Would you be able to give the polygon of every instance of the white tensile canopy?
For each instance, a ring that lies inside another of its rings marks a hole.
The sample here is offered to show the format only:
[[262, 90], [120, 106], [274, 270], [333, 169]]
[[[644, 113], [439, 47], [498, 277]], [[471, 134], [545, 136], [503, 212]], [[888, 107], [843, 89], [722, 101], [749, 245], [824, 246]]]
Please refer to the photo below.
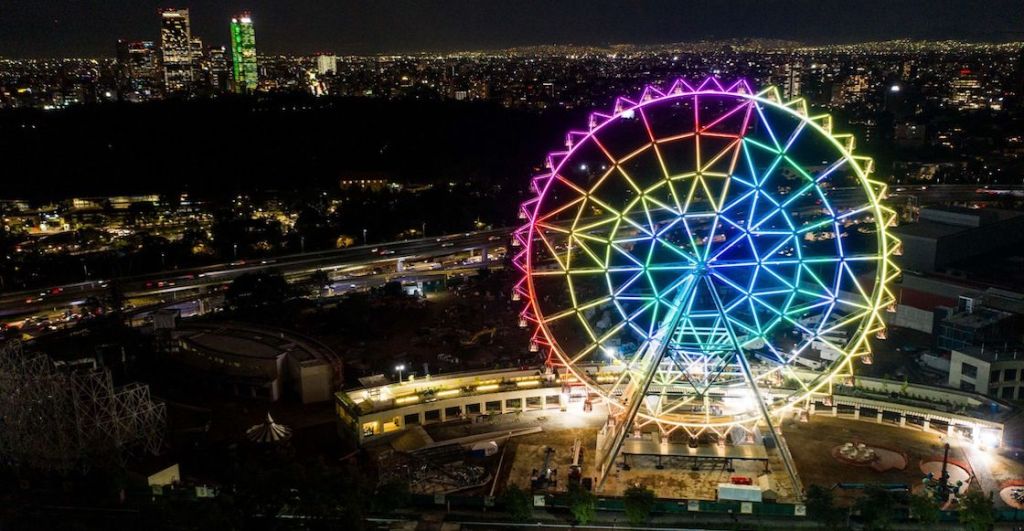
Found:
[[252, 426], [246, 431], [246, 435], [249, 440], [255, 443], [262, 444], [273, 444], [283, 442], [289, 439], [292, 434], [292, 430], [288, 427], [284, 425], [276, 423], [268, 411], [265, 422]]

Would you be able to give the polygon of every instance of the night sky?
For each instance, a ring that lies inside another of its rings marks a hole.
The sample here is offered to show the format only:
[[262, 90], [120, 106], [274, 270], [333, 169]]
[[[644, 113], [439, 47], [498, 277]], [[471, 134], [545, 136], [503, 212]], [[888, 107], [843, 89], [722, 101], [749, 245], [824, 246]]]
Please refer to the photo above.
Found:
[[117, 38], [158, 40], [159, 7], [190, 7], [194, 32], [208, 44], [227, 44], [229, 16], [244, 9], [253, 11], [260, 53], [360, 53], [461, 50], [553, 43], [599, 44], [620, 43], [660, 43], [743, 37], [778, 38], [812, 43], [851, 42], [897, 38], [952, 39], [993, 41], [1024, 40], [1024, 3], [1020, 0], [775, 0], [744, 1], [731, 0], [201, 0], [0, 0], [0, 57], [112, 56]]

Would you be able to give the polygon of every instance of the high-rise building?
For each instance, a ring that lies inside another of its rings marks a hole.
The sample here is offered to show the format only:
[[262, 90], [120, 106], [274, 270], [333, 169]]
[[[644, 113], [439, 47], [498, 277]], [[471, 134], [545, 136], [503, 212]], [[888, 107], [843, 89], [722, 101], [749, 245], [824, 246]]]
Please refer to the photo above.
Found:
[[117, 86], [120, 99], [135, 102], [146, 101], [158, 97], [162, 76], [159, 67], [157, 48], [153, 41], [132, 41], [118, 40], [117, 45]]
[[777, 68], [771, 78], [771, 84], [778, 86], [782, 93], [784, 100], [791, 100], [800, 97], [801, 93], [802, 64], [787, 63]]
[[854, 74], [845, 78], [833, 85], [831, 100], [831, 104], [839, 106], [862, 103], [869, 93], [871, 85], [869, 77], [865, 74]]
[[204, 55], [203, 40], [199, 37], [193, 36], [190, 40], [190, 48], [192, 52], [193, 77], [195, 78], [196, 74], [195, 70], [199, 67]]
[[205, 70], [207, 77], [207, 82], [214, 91], [221, 92], [228, 90], [230, 86], [230, 79], [231, 73], [229, 56], [226, 47], [220, 46], [208, 48], [205, 57]]
[[983, 87], [978, 74], [969, 68], [962, 68], [957, 76], [953, 77], [950, 82], [950, 90], [948, 101], [959, 110], [976, 110], [984, 108], [987, 103], [983, 93]]
[[251, 16], [246, 12], [232, 19], [231, 24], [231, 39], [233, 66], [233, 76], [236, 91], [247, 93], [252, 92], [258, 87], [258, 77], [255, 35]]
[[194, 57], [188, 9], [164, 9], [161, 13], [162, 24], [161, 29], [161, 54], [165, 85], [167, 92], [171, 93], [188, 91], [193, 81], [193, 71]]
[[324, 54], [320, 54], [316, 56], [317, 71], [318, 75], [335, 74], [337, 73], [337, 57], [333, 55]]

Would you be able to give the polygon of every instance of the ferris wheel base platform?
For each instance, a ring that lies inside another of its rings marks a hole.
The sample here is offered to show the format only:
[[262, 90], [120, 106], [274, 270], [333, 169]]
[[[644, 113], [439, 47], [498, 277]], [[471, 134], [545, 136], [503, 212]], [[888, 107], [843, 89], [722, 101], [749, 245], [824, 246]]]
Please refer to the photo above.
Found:
[[757, 444], [731, 445], [699, 445], [695, 447], [680, 443], [661, 443], [650, 440], [633, 438], [623, 441], [619, 454], [628, 455], [639, 455], [673, 457], [686, 457], [702, 459], [724, 459], [762, 461], [768, 461], [769, 457], [767, 451], [763, 445]]

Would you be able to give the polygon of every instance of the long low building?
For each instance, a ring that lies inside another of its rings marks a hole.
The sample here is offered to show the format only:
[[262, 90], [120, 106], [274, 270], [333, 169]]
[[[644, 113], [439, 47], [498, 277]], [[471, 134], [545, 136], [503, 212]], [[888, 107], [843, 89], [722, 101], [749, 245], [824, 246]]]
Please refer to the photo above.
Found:
[[402, 430], [411, 425], [419, 425], [474, 415], [494, 414], [545, 409], [563, 409], [571, 401], [583, 401], [587, 393], [582, 387], [570, 388], [552, 374], [539, 370], [502, 370], [460, 373], [393, 383], [385, 381], [374, 382], [366, 387], [335, 393], [336, 407], [343, 429], [361, 444], [374, 437]]
[[903, 269], [920, 272], [931, 272], [940, 271], [950, 265], [1019, 243], [1024, 236], [1024, 215], [1016, 211], [990, 208], [978, 209], [943, 207], [921, 208], [919, 222], [896, 227], [892, 230], [903, 243], [903, 254], [898, 261]]
[[[565, 411], [582, 410], [589, 399], [589, 391], [572, 377], [564, 374], [560, 375], [542, 369], [526, 370], [507, 369], [453, 374], [394, 383], [381, 376], [367, 381], [364, 387], [335, 393], [335, 403], [341, 430], [361, 444], [380, 436], [401, 431], [410, 426], [441, 422], [461, 417], [549, 409]], [[946, 388], [869, 378], [858, 378], [855, 387], [837, 384], [833, 396], [819, 395], [805, 405], [811, 414], [821, 413], [821, 408], [831, 408], [834, 416], [848, 409], [859, 417], [862, 410], [878, 422], [887, 421], [900, 426], [937, 430], [989, 445], [1001, 443], [1003, 434], [1001, 418], [1011, 411], [1006, 405], [999, 406], [1000, 412], [993, 412], [993, 401], [979, 394]], [[596, 365], [585, 370], [599, 382], [613, 382], [621, 368], [610, 365]], [[819, 374], [814, 371], [796, 370], [792, 373], [796, 378], [811, 380]]]
[[233, 322], [222, 323], [188, 323], [169, 330], [165, 340], [166, 350], [171, 360], [202, 384], [242, 397], [275, 401], [281, 398], [287, 388], [304, 403], [329, 401], [342, 382], [342, 363], [340, 357], [329, 348], [315, 340], [286, 331]]

